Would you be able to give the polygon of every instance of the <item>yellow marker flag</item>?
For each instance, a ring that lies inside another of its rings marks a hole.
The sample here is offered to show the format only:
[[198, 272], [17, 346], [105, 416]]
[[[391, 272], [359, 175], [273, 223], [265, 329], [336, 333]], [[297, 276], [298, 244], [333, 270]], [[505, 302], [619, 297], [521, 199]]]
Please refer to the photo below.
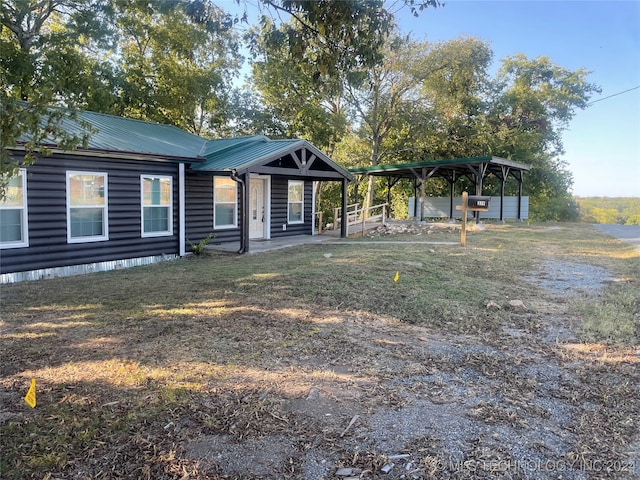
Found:
[[397, 271], [394, 278], [394, 282], [397, 282], [399, 279], [399, 271]]
[[36, 406], [36, 381], [34, 377], [31, 381], [31, 385], [25, 397], [24, 398], [27, 404], [33, 408], [37, 407]]

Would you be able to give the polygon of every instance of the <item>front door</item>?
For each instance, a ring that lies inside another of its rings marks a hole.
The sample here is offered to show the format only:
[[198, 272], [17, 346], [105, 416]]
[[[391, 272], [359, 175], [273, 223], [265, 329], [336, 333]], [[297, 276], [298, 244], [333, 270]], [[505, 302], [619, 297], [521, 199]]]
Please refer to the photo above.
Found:
[[265, 237], [265, 180], [262, 178], [250, 178], [250, 197], [249, 214], [250, 218], [249, 223], [249, 235], [250, 239], [260, 239]]

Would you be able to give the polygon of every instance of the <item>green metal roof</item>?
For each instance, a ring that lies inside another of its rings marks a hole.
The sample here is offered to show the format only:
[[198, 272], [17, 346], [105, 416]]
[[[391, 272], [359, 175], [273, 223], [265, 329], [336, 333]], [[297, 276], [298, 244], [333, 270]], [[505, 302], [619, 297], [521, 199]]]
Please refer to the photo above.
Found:
[[[209, 140], [172, 126], [87, 111], [77, 112], [77, 118], [63, 117], [62, 128], [69, 133], [81, 136], [87, 132], [83, 124], [89, 124], [94, 130], [89, 135], [87, 148], [78, 148], [78, 152], [96, 155], [112, 155], [117, 154], [135, 158], [149, 156], [163, 159], [189, 163], [192, 170], [204, 173], [228, 173], [234, 171], [240, 174], [248, 172], [253, 167], [259, 167], [288, 156], [298, 158], [296, 152], [303, 149], [315, 158], [311, 168], [294, 168], [282, 173], [317, 178], [329, 178], [328, 172], [333, 172], [340, 177], [351, 179], [351, 174], [307, 141], [299, 139], [272, 140], [263, 135]], [[50, 139], [48, 145], [56, 145], [55, 139]], [[20, 141], [25, 142], [30, 139], [23, 137]]]
[[248, 136], [229, 138], [217, 139], [209, 140], [202, 154], [205, 158], [238, 148], [244, 145], [248, 145], [259, 141], [268, 140], [268, 137], [261, 135], [254, 135], [252, 136]]
[[214, 150], [204, 156], [205, 160], [200, 164], [191, 166], [193, 170], [201, 171], [220, 172], [228, 172], [234, 170], [247, 170], [251, 165], [262, 164], [281, 157], [289, 153], [297, 147], [301, 148], [306, 141], [297, 139], [291, 140], [272, 140], [262, 136], [256, 136], [254, 137], [244, 137], [237, 139], [227, 139], [227, 144], [226, 148]]
[[415, 170], [423, 168], [431, 168], [440, 167], [444, 170], [464, 170], [466, 166], [471, 165], [487, 164], [491, 166], [505, 166], [520, 170], [527, 171], [532, 168], [528, 165], [499, 157], [489, 156], [478, 156], [480, 157], [457, 158], [452, 159], [436, 160], [399, 164], [381, 165], [348, 169], [351, 174], [364, 174], [382, 176], [413, 176]]
[[82, 122], [86, 122], [98, 131], [90, 133], [88, 144], [88, 149], [122, 153], [127, 154], [150, 155], [171, 158], [197, 160], [206, 145], [207, 140], [173, 126], [154, 123], [92, 112], [85, 111], [78, 113], [78, 120], [64, 119], [62, 125], [67, 132], [79, 135], [83, 133]]
[[[191, 166], [192, 171], [212, 173], [228, 173], [234, 171], [241, 174], [251, 171], [252, 167], [264, 166], [269, 163], [293, 154], [298, 150], [305, 149], [317, 158], [318, 162], [315, 166], [322, 164], [328, 169], [337, 172], [346, 179], [352, 178], [348, 171], [336, 163], [306, 140], [296, 139], [273, 140], [263, 135], [248, 137], [242, 137], [234, 139], [212, 140], [205, 150], [204, 161]], [[310, 176], [322, 176], [321, 171], [308, 170], [305, 175]], [[295, 169], [291, 169], [291, 175], [297, 174]]]

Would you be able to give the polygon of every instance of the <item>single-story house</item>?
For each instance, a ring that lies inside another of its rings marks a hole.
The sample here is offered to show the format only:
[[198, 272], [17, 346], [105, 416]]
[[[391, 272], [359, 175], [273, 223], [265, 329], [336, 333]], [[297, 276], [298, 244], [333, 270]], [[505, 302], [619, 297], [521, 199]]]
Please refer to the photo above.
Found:
[[[346, 212], [346, 184], [353, 178], [346, 170], [304, 139], [273, 140], [261, 135], [236, 138], [209, 140], [174, 127], [90, 112], [81, 112], [76, 120], [65, 119], [63, 125], [68, 132], [77, 132], [83, 122], [96, 130], [90, 137], [87, 147], [65, 152], [51, 145], [52, 153], [23, 168], [10, 181], [6, 197], [0, 204], [0, 283], [51, 277], [141, 265], [185, 255], [193, 244], [212, 234], [218, 242], [240, 242], [240, 253], [250, 251], [250, 240], [314, 234], [315, 201], [313, 183], [319, 181], [342, 181], [342, 211]], [[19, 163], [24, 156], [24, 149], [17, 147], [13, 153]]]

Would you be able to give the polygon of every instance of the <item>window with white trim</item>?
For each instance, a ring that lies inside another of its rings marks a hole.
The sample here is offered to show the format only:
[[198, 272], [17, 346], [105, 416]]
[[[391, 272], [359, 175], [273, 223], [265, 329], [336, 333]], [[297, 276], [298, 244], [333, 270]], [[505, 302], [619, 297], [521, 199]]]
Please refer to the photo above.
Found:
[[107, 173], [89, 172], [67, 171], [67, 237], [69, 243], [90, 242], [108, 240], [108, 180]]
[[288, 180], [288, 224], [303, 223], [304, 221], [304, 181], [294, 180]]
[[173, 189], [171, 176], [159, 176], [141, 175], [141, 205], [142, 227], [142, 237], [166, 236], [173, 234], [173, 215], [172, 208], [173, 204], [172, 197]]
[[238, 207], [237, 182], [229, 177], [214, 177], [214, 229], [234, 228], [237, 227]]
[[5, 197], [0, 203], [0, 248], [4, 249], [9, 248], [13, 248], [28, 247], [27, 195], [26, 169], [19, 169], [17, 174], [11, 177], [5, 190]]

